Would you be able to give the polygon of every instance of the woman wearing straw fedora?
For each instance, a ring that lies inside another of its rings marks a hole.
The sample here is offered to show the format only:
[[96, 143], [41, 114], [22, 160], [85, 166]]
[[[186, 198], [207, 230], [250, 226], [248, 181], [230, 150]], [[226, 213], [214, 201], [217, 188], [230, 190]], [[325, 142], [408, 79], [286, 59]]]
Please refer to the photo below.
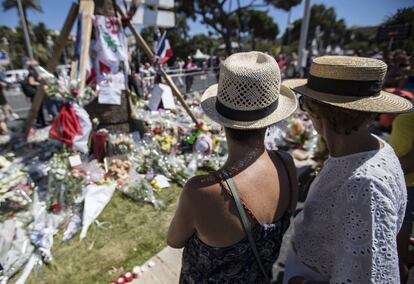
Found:
[[272, 265], [277, 259], [283, 236], [289, 225], [291, 213], [296, 208], [297, 192], [296, 171], [292, 160], [288, 154], [267, 151], [264, 146], [264, 136], [267, 127], [290, 116], [297, 107], [297, 101], [292, 91], [281, 85], [280, 72], [276, 62], [271, 56], [259, 52], [236, 53], [225, 60], [221, 66], [219, 83], [208, 88], [202, 98], [201, 106], [209, 117], [223, 126], [226, 134], [228, 149], [228, 157], [226, 163], [216, 172], [193, 177], [186, 184], [181, 195], [178, 207], [169, 229], [167, 243], [174, 248], [184, 247], [180, 283], [268, 283], [271, 278]]
[[388, 65], [376, 59], [340, 56], [325, 56], [314, 59], [308, 79], [297, 79], [285, 81], [286, 85], [290, 87], [296, 92], [303, 95], [300, 99], [301, 107], [308, 112], [316, 129], [326, 142], [330, 155], [319, 175], [312, 184], [303, 210], [295, 219], [294, 232], [286, 265], [284, 283], [400, 283], [396, 240], [397, 234], [402, 224], [406, 203], [406, 190], [403, 173], [398, 159], [391, 147], [385, 142], [370, 134], [366, 127], [375, 113], [399, 113], [411, 111], [413, 107], [408, 100], [380, 90]]

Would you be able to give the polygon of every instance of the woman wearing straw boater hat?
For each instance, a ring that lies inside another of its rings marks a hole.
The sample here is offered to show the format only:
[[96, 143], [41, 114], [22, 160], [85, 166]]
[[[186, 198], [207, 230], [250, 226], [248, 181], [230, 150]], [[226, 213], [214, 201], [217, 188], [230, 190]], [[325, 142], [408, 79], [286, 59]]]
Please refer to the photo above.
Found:
[[236, 53], [226, 59], [221, 66], [219, 83], [208, 88], [202, 98], [201, 107], [210, 118], [223, 126], [226, 134], [228, 149], [228, 157], [226, 163], [218, 171], [193, 177], [185, 184], [178, 207], [169, 229], [167, 242], [170, 246], [178, 248], [184, 247], [180, 283], [267, 283], [271, 278], [272, 265], [277, 259], [283, 236], [289, 225], [290, 216], [296, 206], [297, 184], [295, 167], [290, 156], [284, 153], [266, 151], [264, 144], [264, 136], [267, 127], [290, 116], [298, 106], [293, 91], [281, 85], [280, 72], [276, 61], [270, 56], [260, 52]]
[[367, 125], [373, 117], [373, 113], [399, 113], [411, 111], [413, 107], [408, 100], [380, 90], [387, 68], [386, 64], [376, 59], [340, 56], [324, 56], [315, 59], [311, 65], [309, 78], [289, 80], [284, 83], [300, 95], [300, 105], [309, 115], [316, 129], [326, 142], [330, 155], [322, 170], [311, 186], [303, 211], [295, 219], [295, 229], [286, 266], [284, 283], [399, 283], [399, 276], [396, 237], [403, 220], [406, 203], [406, 190], [403, 173], [397, 157], [391, 147], [386, 142], [369, 133]]

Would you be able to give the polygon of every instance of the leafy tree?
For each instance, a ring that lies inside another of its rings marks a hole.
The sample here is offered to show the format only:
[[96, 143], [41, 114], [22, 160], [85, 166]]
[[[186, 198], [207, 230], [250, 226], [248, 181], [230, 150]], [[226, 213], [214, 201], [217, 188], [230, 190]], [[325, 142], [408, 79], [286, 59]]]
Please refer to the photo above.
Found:
[[276, 37], [279, 32], [278, 26], [273, 20], [267, 13], [263, 11], [253, 10], [248, 10], [243, 13], [243, 17], [245, 21], [245, 25], [242, 25], [242, 30], [250, 32], [252, 43], [252, 50], [256, 50], [256, 38], [271, 40], [269, 41], [275, 41]]
[[[43, 11], [42, 7], [41, 6], [37, 0], [21, 0], [22, 4], [23, 11], [23, 15], [26, 22], [28, 24], [27, 11], [30, 10], [36, 11], [42, 13]], [[4, 12], [5, 11], [9, 11], [7, 10], [15, 9], [19, 12], [18, 6], [18, 4], [17, 0], [4, 0], [2, 4]]]
[[194, 54], [199, 48], [203, 53], [207, 54], [211, 54], [219, 45], [219, 44], [218, 40], [204, 34], [196, 34], [189, 39], [189, 46], [190, 54]]
[[385, 20], [384, 24], [396, 24], [413, 23], [414, 19], [414, 7], [408, 7], [406, 8], [398, 9], [396, 13]]
[[246, 10], [253, 10], [259, 8], [267, 7], [269, 4], [274, 5], [273, 1], [260, 0], [253, 0], [242, 6], [238, 0], [237, 5], [233, 5], [233, 0], [177, 0], [178, 10], [194, 20], [198, 17], [201, 18], [201, 22], [209, 27], [218, 35], [223, 39], [225, 46], [225, 52], [230, 55], [231, 51], [231, 43], [232, 39], [239, 35], [242, 29], [243, 15]]
[[290, 38], [289, 40], [290, 26], [291, 9], [295, 6], [299, 5], [301, 2], [301, 0], [266, 0], [267, 3], [271, 4], [276, 7], [285, 11], [288, 13], [287, 22], [287, 26], [286, 24], [287, 30], [286, 29], [287, 36], [287, 44], [289, 44]]
[[[393, 48], [398, 49], [402, 49], [410, 53], [414, 53], [414, 39], [413, 41], [414, 35], [414, 6], [405, 8], [398, 9], [396, 13], [385, 20], [383, 24], [387, 25], [394, 24], [409, 24], [411, 25], [409, 38], [404, 40], [394, 40]], [[382, 43], [383, 50], [389, 43]]]
[[[311, 12], [309, 26], [309, 30], [307, 40], [307, 45], [309, 46], [311, 42], [315, 37], [315, 32], [318, 25], [322, 33], [320, 40], [321, 40], [320, 44], [325, 47], [328, 45], [334, 45], [341, 44], [346, 33], [346, 27], [344, 19], [338, 19], [334, 8], [332, 7], [327, 8], [324, 4], [316, 4], [311, 7]], [[293, 23], [293, 27], [291, 33], [291, 39], [294, 41], [298, 41], [300, 36], [300, 32], [302, 21], [302, 19], [298, 19]], [[287, 33], [285, 33], [283, 37], [285, 44], [287, 40]]]
[[49, 35], [50, 37], [50, 31], [43, 22], [39, 22], [39, 23], [33, 26], [31, 30], [32, 30], [34, 37], [34, 41], [36, 44], [40, 44], [46, 46], [47, 48], [48, 41], [47, 43], [48, 37]]

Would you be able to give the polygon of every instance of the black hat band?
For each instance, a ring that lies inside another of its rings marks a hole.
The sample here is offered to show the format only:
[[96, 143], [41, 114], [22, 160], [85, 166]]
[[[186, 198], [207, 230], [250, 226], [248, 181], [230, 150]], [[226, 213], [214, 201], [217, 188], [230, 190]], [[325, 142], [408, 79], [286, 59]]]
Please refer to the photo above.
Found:
[[267, 106], [267, 107], [255, 110], [236, 110], [228, 107], [224, 105], [217, 99], [216, 100], [216, 109], [219, 114], [229, 119], [237, 121], [255, 121], [264, 118], [270, 114], [275, 111], [278, 105], [278, 100], [275, 100], [274, 102]]
[[344, 80], [325, 78], [315, 76], [310, 74], [307, 83], [307, 87], [315, 91], [337, 95], [343, 96], [358, 97], [370, 97], [374, 96], [379, 95], [382, 88], [383, 81], [381, 80], [362, 81], [350, 80]]

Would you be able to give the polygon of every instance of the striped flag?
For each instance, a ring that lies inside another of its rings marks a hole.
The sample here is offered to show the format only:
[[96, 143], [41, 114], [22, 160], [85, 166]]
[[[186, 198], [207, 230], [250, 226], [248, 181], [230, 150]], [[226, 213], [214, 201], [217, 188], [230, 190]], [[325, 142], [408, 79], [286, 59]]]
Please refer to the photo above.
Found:
[[166, 37], [166, 33], [165, 30], [158, 43], [158, 45], [156, 51], [156, 56], [160, 59], [158, 60], [159, 64], [162, 64], [168, 61], [173, 55], [173, 53], [169, 42], [167, 38]]

